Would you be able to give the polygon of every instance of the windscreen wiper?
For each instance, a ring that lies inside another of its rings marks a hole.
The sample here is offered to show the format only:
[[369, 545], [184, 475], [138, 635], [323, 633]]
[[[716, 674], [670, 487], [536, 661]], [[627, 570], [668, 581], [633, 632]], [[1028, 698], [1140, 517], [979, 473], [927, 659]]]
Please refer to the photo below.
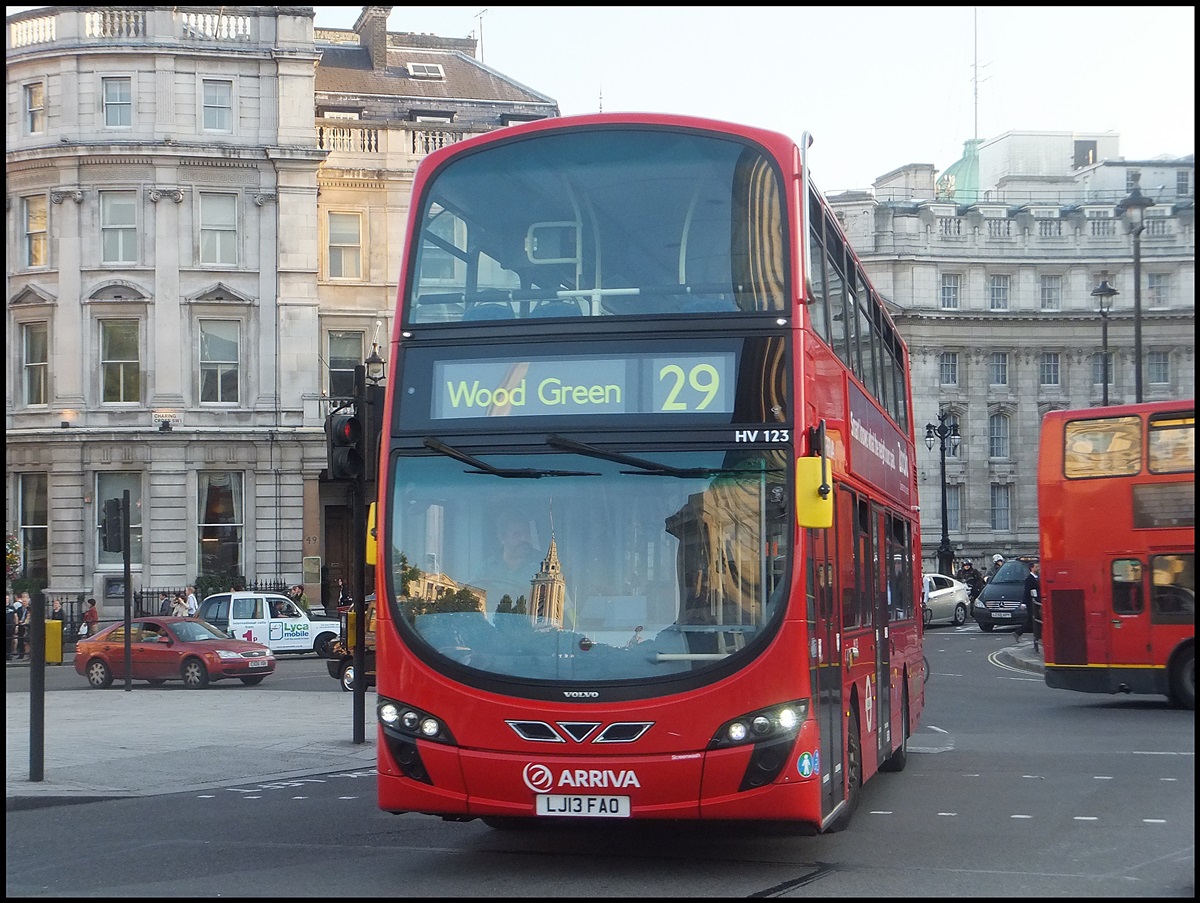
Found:
[[484, 473], [505, 478], [525, 478], [534, 479], [544, 477], [595, 476], [601, 475], [593, 472], [547, 470], [540, 470], [529, 468], [498, 468], [460, 450], [452, 447], [433, 437], [425, 437], [423, 444], [432, 450], [476, 468], [475, 473]]
[[[606, 450], [557, 435], [547, 435], [545, 442], [550, 446], [567, 450], [583, 455], [611, 461], [637, 468], [639, 472], [646, 474], [684, 478], [706, 478], [716, 475], [745, 474], [756, 474], [764, 472], [760, 469], [699, 468], [681, 468], [666, 464], [635, 457], [618, 452]], [[778, 470], [776, 467], [768, 470]]]

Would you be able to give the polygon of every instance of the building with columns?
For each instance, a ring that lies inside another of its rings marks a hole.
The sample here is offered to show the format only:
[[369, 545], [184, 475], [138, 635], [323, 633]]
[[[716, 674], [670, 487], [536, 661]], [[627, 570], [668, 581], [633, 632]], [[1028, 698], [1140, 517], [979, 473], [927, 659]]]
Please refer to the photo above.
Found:
[[[1148, 400], [1195, 398], [1194, 157], [1131, 161], [1119, 157], [1119, 136], [1112, 133], [1011, 132], [990, 140], [966, 141], [964, 156], [939, 177], [932, 165], [909, 164], [877, 179], [871, 192], [848, 192], [829, 199], [873, 282], [887, 300], [911, 356], [924, 568], [933, 572], [942, 535], [940, 448], [922, 448], [926, 424], [957, 426], [962, 444], [946, 450], [947, 531], [956, 560], [1038, 553], [1036, 455], [1041, 418], [1049, 410], [1101, 406], [1104, 396], [1103, 334], [1107, 325], [1109, 403], [1134, 402], [1134, 264], [1129, 224], [1117, 207], [1137, 185], [1151, 200], [1140, 241], [1143, 398]], [[1118, 290], [1104, 324], [1093, 291], [1104, 282]], [[819, 157], [812, 157], [814, 177], [819, 184]]]
[[515, 120], [559, 115], [555, 102], [476, 62], [474, 40], [386, 32], [389, 7], [365, 7], [354, 29], [314, 29], [313, 7], [141, 7], [50, 7], [7, 16], [6, 525], [22, 546], [22, 575], [54, 596], [97, 598], [104, 618], [117, 615], [124, 599], [123, 553], [106, 551], [100, 533], [104, 501], [130, 494], [132, 589], [184, 585], [202, 579], [305, 582], [310, 599], [319, 599], [320, 579], [305, 563], [320, 561], [330, 582], [353, 575], [346, 519], [346, 485], [326, 480], [325, 416], [375, 342], [387, 347], [413, 171], [429, 149]]

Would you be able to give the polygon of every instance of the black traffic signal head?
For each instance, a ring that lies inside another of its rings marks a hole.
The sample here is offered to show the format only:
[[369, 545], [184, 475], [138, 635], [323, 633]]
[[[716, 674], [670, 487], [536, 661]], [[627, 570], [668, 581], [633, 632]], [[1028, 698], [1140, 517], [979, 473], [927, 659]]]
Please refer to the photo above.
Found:
[[327, 434], [327, 469], [329, 479], [356, 479], [365, 474], [365, 464], [362, 447], [364, 430], [362, 422], [357, 414], [335, 413], [327, 417], [325, 427]]
[[120, 552], [124, 550], [123, 539], [122, 500], [114, 498], [103, 500], [103, 513], [100, 528], [101, 548], [106, 552]]

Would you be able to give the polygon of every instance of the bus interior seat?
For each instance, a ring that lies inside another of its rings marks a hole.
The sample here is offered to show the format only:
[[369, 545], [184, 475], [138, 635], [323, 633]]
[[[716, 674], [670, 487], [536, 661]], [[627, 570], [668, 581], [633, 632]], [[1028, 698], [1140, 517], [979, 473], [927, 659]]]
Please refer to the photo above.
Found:
[[733, 300], [722, 296], [689, 296], [682, 301], [681, 312], [688, 313], [723, 312], [731, 312], [736, 311], [737, 307]]
[[582, 316], [582, 311], [577, 300], [562, 300], [554, 300], [544, 301], [532, 309], [529, 316], [534, 318], [549, 317], [561, 317]]
[[486, 302], [473, 305], [465, 311], [463, 321], [497, 320], [502, 319], [515, 319], [515, 314], [510, 304], [497, 302]]

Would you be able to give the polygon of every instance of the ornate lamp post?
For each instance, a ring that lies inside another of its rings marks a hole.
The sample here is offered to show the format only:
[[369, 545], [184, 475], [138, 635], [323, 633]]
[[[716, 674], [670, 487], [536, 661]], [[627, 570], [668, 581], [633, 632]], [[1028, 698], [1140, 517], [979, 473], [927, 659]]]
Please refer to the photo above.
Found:
[[946, 451], [948, 443], [952, 450], [958, 450], [961, 439], [957, 420], [948, 411], [940, 410], [937, 416], [938, 426], [931, 422], [926, 425], [925, 441], [928, 449], [932, 451], [936, 439], [939, 445], [940, 457], [941, 518], [941, 541], [937, 551], [939, 573], [952, 577], [953, 552], [949, 540], [946, 470]]
[[[1107, 320], [1113, 305], [1113, 298], [1118, 294], [1117, 290], [1109, 285], [1107, 279], [1102, 279], [1102, 283], [1091, 292], [1092, 296], [1097, 298], [1102, 324], [1102, 354], [1103, 406], [1109, 406], [1109, 366], [1108, 343], [1108, 327]], [[1107, 276], [1104, 272], [1101, 276]]]
[[1134, 171], [1131, 175], [1133, 184], [1130, 194], [1116, 206], [1115, 212], [1118, 217], [1126, 217], [1133, 237], [1134, 320], [1135, 401], [1139, 403], [1143, 401], [1142, 346], [1141, 335], [1141, 261], [1140, 238], [1145, 226], [1145, 209], [1155, 204], [1154, 200], [1143, 195], [1139, 189], [1140, 173]]

